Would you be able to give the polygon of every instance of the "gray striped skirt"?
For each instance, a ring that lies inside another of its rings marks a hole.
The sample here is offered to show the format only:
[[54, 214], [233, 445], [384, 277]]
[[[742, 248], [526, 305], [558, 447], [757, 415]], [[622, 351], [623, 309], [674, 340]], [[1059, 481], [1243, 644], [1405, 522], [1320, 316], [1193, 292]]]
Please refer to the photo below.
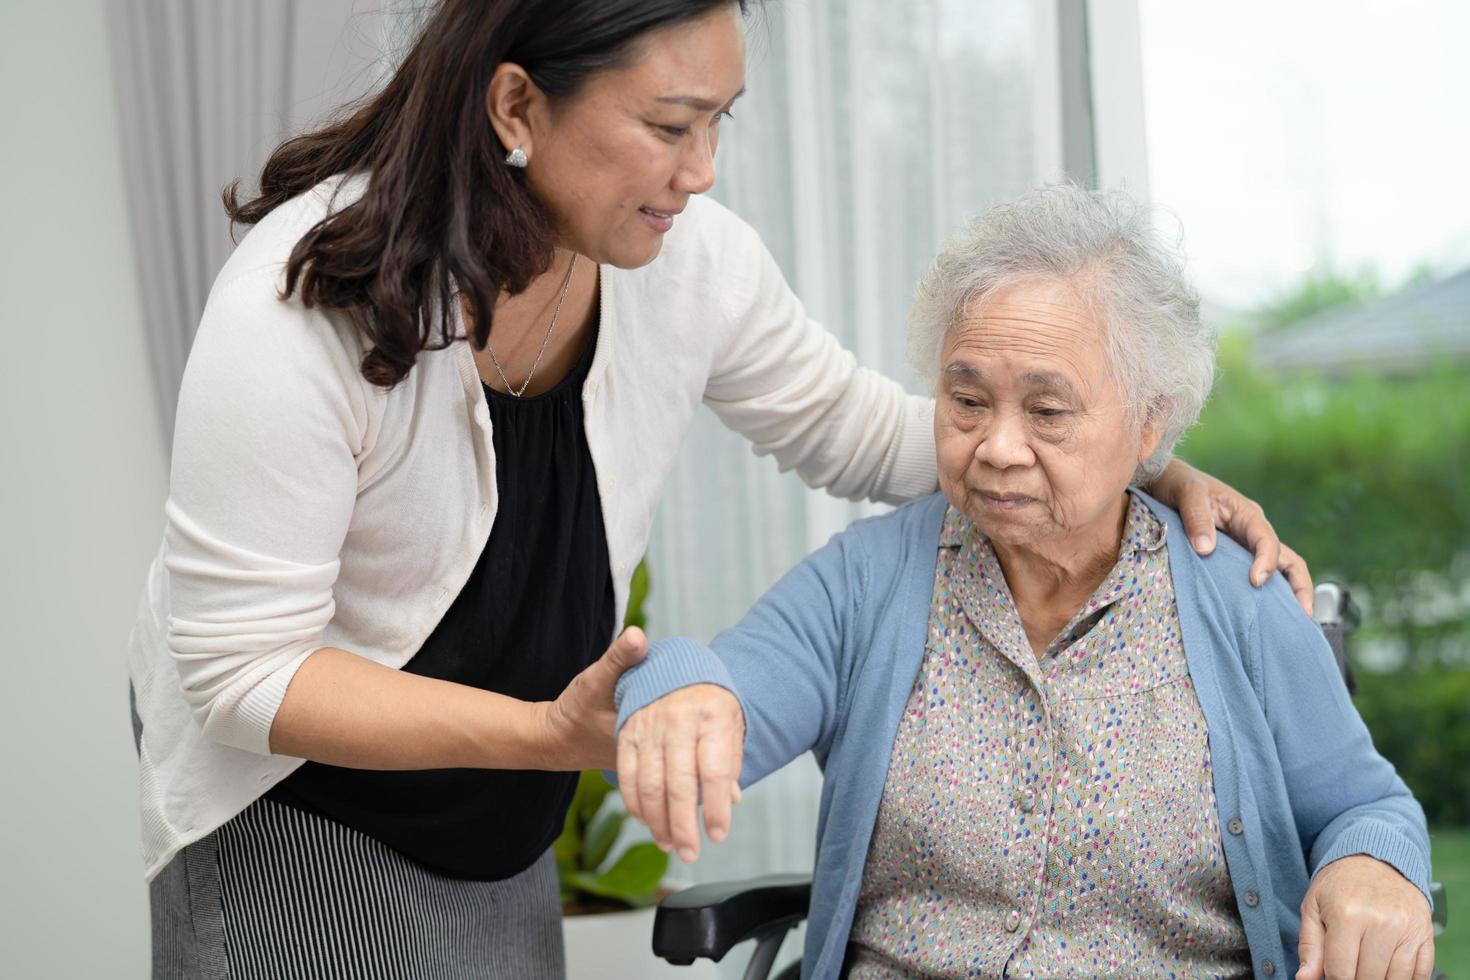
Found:
[[549, 850], [531, 868], [510, 879], [493, 882], [464, 881], [437, 875], [375, 840], [335, 822], [262, 798], [216, 831], [181, 851], [150, 884], [154, 980], [286, 978], [438, 978], [449, 980], [533, 980], [565, 976], [558, 887], [553, 856]]

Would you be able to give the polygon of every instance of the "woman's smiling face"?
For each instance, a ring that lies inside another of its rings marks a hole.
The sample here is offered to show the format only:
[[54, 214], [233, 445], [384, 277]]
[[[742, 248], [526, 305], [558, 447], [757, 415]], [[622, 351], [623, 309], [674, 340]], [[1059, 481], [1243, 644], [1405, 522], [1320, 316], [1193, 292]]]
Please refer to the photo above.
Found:
[[1105, 534], [1136, 468], [1159, 444], [1157, 431], [1130, 422], [1124, 395], [1110, 368], [1101, 323], [1069, 282], [1027, 281], [1000, 288], [969, 307], [949, 330], [942, 347], [936, 401], [935, 430], [941, 488], [951, 504], [975, 522], [987, 537], [999, 544], [1030, 546], [1075, 535]]
[[[692, 195], [708, 191], [715, 178], [713, 162], [721, 122], [744, 87], [744, 26], [738, 5], [731, 3], [686, 22], [655, 31], [639, 41], [629, 64], [597, 72], [575, 93], [560, 101], [532, 97], [524, 115], [525, 132], [500, 138], [509, 145], [523, 145], [528, 155], [527, 181], [556, 218], [561, 245], [597, 261], [629, 269], [649, 263], [660, 252], [663, 238]], [[495, 117], [493, 85], [491, 115]]]

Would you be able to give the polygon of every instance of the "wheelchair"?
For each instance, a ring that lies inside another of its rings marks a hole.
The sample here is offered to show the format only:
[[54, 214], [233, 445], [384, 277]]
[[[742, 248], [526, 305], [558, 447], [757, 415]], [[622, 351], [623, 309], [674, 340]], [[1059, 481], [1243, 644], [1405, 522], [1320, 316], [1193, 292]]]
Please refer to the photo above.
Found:
[[[780, 948], [788, 933], [807, 917], [812, 879], [805, 875], [772, 875], [743, 881], [700, 884], [666, 897], [656, 911], [652, 943], [655, 955], [675, 965], [690, 965], [697, 959], [721, 960], [735, 945], [754, 939], [756, 947], [743, 975], [744, 980], [769, 980]], [[1350, 694], [1356, 694], [1357, 684], [1344, 642], [1359, 624], [1360, 614], [1347, 589], [1330, 581], [1316, 588], [1314, 618], [1324, 632]], [[1431, 884], [1435, 936], [1442, 934], [1447, 924], [1447, 905], [1444, 887], [1438, 882]], [[785, 965], [773, 980], [800, 980], [800, 960]], [[1436, 971], [1434, 980], [1444, 980], [1444, 974]]]

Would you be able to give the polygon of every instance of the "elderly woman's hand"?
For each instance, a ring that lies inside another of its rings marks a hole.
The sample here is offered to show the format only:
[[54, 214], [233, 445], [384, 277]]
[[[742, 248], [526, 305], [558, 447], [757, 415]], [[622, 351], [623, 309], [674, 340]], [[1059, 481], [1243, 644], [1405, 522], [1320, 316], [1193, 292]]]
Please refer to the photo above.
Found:
[[1280, 541], [1260, 505], [1218, 480], [1175, 458], [1148, 489], [1157, 498], [1179, 512], [1194, 549], [1201, 554], [1209, 554], [1215, 548], [1215, 530], [1218, 525], [1255, 554], [1249, 577], [1253, 585], [1260, 586], [1277, 570], [1282, 572], [1298, 601], [1309, 615], [1313, 612], [1314, 591], [1311, 575], [1304, 560]]
[[1302, 919], [1299, 944], [1300, 967], [1296, 980], [1317, 980], [1325, 975], [1330, 980], [1353, 977], [1362, 980], [1429, 980], [1435, 959], [1430, 905], [1422, 892], [1391, 866], [1366, 855], [1354, 855], [1331, 862], [1316, 875], [1301, 905]]
[[703, 801], [705, 829], [712, 841], [721, 842], [729, 832], [732, 805], [740, 800], [739, 778], [745, 735], [744, 715], [738, 699], [726, 689], [709, 683], [677, 689], [634, 713], [617, 734], [617, 759], [620, 790], [628, 811], [648, 826], [656, 843], [666, 851], [674, 850], [685, 863], [695, 861], [699, 855], [698, 807]]

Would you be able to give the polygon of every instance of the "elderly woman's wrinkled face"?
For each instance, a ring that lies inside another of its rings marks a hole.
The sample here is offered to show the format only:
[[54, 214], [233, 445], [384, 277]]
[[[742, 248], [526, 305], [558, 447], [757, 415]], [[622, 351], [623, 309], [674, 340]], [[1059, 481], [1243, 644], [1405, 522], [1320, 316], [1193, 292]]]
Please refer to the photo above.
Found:
[[950, 503], [969, 517], [996, 544], [1034, 545], [1059, 536], [1096, 534], [1104, 538], [1117, 531], [1124, 492], [1138, 464], [1152, 453], [1159, 440], [1156, 431], [1129, 424], [1122, 391], [1113, 377], [1104, 348], [1103, 328], [1069, 283], [1038, 281], [1004, 287], [968, 309], [950, 329], [942, 347], [935, 424], [941, 487]]

